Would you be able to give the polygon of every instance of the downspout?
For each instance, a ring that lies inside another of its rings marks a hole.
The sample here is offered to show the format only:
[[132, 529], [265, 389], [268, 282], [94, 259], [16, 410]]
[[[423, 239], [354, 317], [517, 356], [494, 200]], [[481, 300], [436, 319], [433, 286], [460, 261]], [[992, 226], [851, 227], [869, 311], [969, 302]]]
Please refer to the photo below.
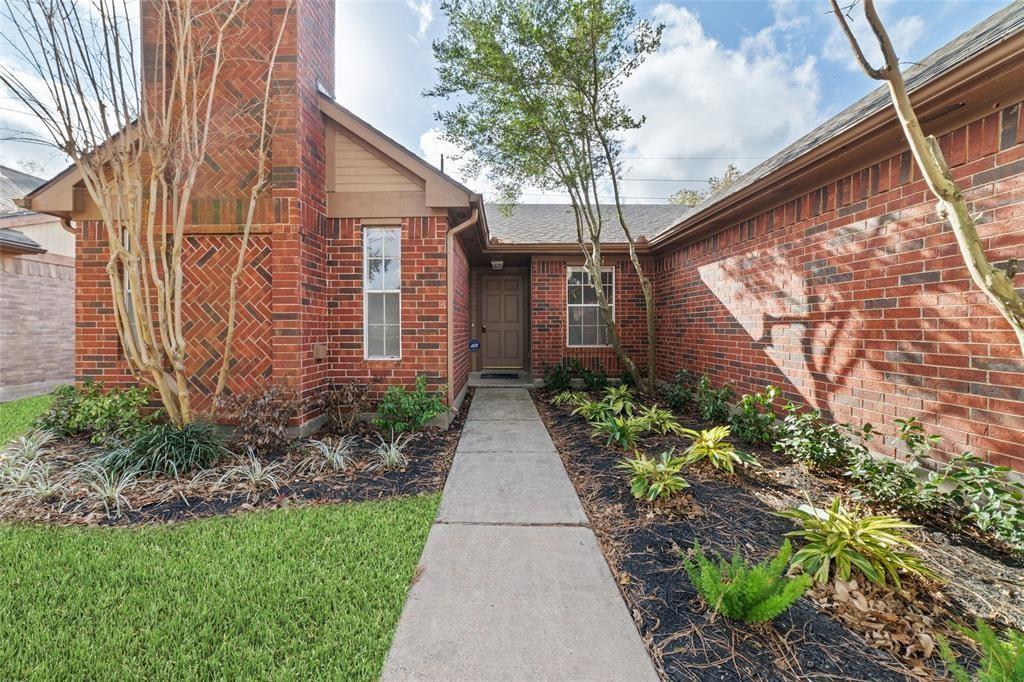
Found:
[[447, 273], [446, 287], [447, 291], [447, 367], [448, 403], [449, 407], [453, 406], [455, 396], [454, 379], [454, 331], [453, 327], [454, 317], [454, 288], [452, 280], [454, 268], [454, 258], [453, 249], [454, 239], [457, 234], [474, 225], [478, 221], [479, 213], [478, 208], [473, 208], [468, 218], [449, 230], [446, 235]]

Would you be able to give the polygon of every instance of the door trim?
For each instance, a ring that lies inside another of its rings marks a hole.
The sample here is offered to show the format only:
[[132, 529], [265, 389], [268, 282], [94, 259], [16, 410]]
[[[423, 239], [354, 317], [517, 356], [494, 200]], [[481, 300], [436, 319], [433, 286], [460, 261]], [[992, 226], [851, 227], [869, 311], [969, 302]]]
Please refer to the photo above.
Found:
[[[476, 320], [480, 325], [481, 331], [480, 335], [481, 345], [477, 367], [477, 371], [496, 370], [525, 370], [528, 365], [529, 350], [527, 346], [528, 341], [529, 319], [528, 295], [527, 286], [529, 281], [525, 272], [496, 272], [489, 269], [480, 273], [477, 290], [477, 302], [475, 306]], [[519, 327], [520, 361], [519, 365], [491, 365], [486, 362], [483, 344], [487, 341], [482, 328], [484, 305], [484, 293], [485, 281], [490, 278], [501, 279], [520, 279], [520, 323]]]

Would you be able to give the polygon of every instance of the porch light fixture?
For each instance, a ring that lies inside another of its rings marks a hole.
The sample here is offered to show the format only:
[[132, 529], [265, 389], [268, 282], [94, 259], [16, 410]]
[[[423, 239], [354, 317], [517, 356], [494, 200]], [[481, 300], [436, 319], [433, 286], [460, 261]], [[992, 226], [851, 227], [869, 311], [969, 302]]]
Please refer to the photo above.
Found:
[[491, 265], [494, 270], [501, 270], [503, 267], [503, 261], [501, 260], [492, 260]]

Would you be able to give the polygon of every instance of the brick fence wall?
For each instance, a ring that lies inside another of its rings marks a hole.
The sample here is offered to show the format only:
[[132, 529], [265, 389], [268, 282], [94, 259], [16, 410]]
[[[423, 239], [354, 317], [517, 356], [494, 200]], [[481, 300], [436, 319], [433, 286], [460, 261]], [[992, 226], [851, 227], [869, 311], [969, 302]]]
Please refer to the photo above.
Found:
[[[967, 450], [1024, 471], [1024, 363], [1009, 327], [970, 280], [950, 227], [939, 220], [934, 202], [907, 152], [863, 168], [705, 238], [659, 255], [655, 276], [658, 305], [659, 375], [667, 380], [679, 367], [710, 375], [716, 383], [728, 381], [745, 393], [778, 384], [787, 399], [816, 406], [839, 422], [873, 423], [889, 436], [881, 447], [895, 453], [892, 422], [895, 417], [917, 415], [930, 431], [943, 435], [942, 454], [951, 455]], [[980, 229], [993, 262], [1021, 255], [1024, 241], [1024, 107], [1016, 103], [944, 136], [939, 140], [957, 178], [980, 217]]]
[[0, 256], [0, 373], [0, 400], [13, 399], [46, 391], [58, 383], [70, 383], [74, 376], [73, 360], [74, 326], [74, 269], [67, 257], [5, 255]]

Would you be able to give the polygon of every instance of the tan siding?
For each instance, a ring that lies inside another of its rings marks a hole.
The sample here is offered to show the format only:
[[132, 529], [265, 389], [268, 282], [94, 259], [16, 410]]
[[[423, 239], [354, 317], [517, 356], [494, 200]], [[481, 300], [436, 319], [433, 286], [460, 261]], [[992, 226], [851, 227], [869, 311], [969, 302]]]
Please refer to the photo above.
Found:
[[423, 192], [423, 185], [406, 176], [381, 158], [357, 143], [339, 130], [333, 137], [333, 192]]

